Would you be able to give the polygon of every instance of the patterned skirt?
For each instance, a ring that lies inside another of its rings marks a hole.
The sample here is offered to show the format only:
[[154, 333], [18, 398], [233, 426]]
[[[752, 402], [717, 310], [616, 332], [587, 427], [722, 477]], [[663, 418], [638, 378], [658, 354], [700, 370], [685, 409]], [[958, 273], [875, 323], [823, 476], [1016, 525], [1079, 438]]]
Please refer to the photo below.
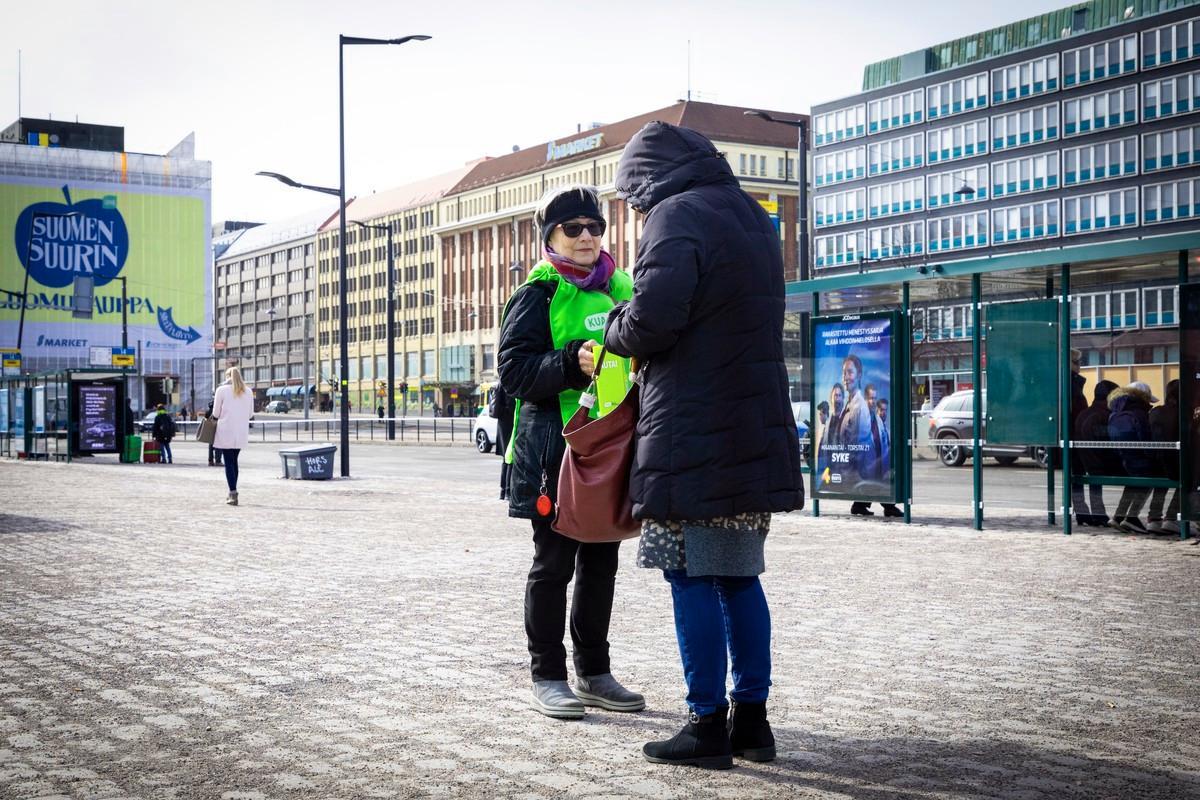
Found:
[[643, 520], [637, 561], [640, 567], [667, 570], [685, 570], [689, 577], [712, 575], [739, 577], [756, 576], [765, 571], [764, 545], [770, 526], [771, 514], [766, 512], [749, 512], [738, 515], [701, 520]]

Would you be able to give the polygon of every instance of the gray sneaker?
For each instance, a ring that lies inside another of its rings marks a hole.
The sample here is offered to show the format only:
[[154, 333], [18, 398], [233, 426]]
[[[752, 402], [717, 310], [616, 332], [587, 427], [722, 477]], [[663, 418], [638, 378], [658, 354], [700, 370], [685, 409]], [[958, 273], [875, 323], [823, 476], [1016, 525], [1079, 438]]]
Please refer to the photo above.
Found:
[[610, 711], [627, 712], [642, 711], [645, 707], [644, 696], [626, 689], [609, 673], [587, 677], [578, 676], [576, 680], [575, 693], [586, 706], [599, 707]]
[[543, 680], [533, 682], [531, 704], [534, 709], [547, 716], [559, 719], [578, 719], [583, 717], [585, 713], [584, 705], [571, 689], [566, 681]]

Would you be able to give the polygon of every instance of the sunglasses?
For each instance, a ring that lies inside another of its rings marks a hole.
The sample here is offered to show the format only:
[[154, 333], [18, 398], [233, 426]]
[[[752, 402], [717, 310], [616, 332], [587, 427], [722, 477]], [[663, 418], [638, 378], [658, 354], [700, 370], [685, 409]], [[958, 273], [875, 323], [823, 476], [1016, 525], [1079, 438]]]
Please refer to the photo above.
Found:
[[591, 221], [586, 223], [572, 222], [560, 223], [560, 227], [566, 236], [570, 238], [576, 238], [580, 236], [585, 228], [592, 237], [599, 237], [606, 231], [606, 223], [603, 221]]

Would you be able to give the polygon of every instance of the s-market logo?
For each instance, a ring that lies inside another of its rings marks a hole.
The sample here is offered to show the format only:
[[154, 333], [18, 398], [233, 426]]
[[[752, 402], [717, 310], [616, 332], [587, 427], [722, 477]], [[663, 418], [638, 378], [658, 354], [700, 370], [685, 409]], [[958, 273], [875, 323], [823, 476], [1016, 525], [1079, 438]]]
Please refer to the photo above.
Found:
[[73, 203], [67, 185], [61, 188], [66, 203], [40, 202], [27, 206], [18, 217], [14, 233], [14, 242], [18, 257], [31, 278], [43, 286], [59, 288], [71, 285], [76, 277], [93, 277], [97, 287], [106, 285], [120, 273], [129, 255], [129, 236], [125, 222], [114, 202], [94, 198]]
[[39, 335], [36, 343], [38, 347], [65, 348], [83, 348], [88, 346], [88, 339], [62, 338], [48, 337], [44, 335]]

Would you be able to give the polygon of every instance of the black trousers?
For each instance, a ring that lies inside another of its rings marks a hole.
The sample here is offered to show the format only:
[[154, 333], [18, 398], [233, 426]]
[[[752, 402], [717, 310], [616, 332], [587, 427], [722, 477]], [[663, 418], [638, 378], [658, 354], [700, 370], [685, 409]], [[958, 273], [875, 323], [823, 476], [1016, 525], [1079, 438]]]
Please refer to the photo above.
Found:
[[566, 653], [563, 641], [566, 618], [567, 587], [573, 576], [575, 580], [570, 617], [570, 627], [576, 676], [592, 676], [610, 672], [608, 635], [620, 543], [582, 544], [553, 531], [548, 520], [533, 520], [534, 561], [528, 576], [525, 597], [525, 623], [533, 680], [567, 680]]

